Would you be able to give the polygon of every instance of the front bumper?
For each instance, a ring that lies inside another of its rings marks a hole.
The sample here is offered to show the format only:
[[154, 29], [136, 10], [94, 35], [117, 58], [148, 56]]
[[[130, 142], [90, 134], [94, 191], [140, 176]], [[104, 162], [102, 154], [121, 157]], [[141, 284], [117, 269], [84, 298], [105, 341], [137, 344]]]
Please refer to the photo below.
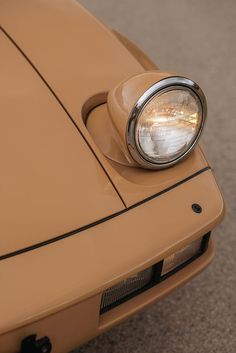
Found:
[[[165, 295], [191, 278], [208, 265], [214, 254], [212, 241], [210, 241], [208, 249], [203, 255], [177, 273], [152, 288], [104, 314], [100, 315], [101, 296], [104, 290], [126, 278], [158, 262], [183, 246], [212, 230], [222, 219], [224, 212], [224, 204], [211, 170], [207, 170], [173, 189], [114, 218], [71, 237], [0, 262], [1, 292], [0, 310], [1, 314], [0, 327], [0, 353], [13, 353], [19, 350], [20, 341], [26, 336], [36, 332], [40, 336], [50, 336], [55, 352], [64, 353], [102, 332]], [[193, 213], [191, 206], [194, 202], [200, 204], [204, 211], [200, 214]]]
[[122, 304], [102, 315], [99, 322], [99, 334], [109, 329], [113, 326], [118, 324], [137, 312], [158, 301], [176, 289], [190, 280], [206, 268], [210, 264], [214, 257], [215, 253], [215, 248], [214, 243], [212, 239], [210, 239], [209, 244], [207, 251], [198, 258], [168, 278], [149, 289]]

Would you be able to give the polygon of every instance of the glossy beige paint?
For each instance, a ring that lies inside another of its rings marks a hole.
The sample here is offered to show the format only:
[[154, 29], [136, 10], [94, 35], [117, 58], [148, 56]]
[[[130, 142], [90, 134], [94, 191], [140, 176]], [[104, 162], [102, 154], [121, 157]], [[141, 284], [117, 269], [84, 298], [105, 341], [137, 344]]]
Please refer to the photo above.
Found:
[[[131, 206], [181, 181], [209, 165], [199, 147], [183, 162], [168, 170], [155, 172], [137, 168], [132, 168], [112, 162], [104, 155], [100, 144], [84, 123], [83, 117], [99, 103], [104, 103], [107, 93], [120, 82], [144, 71], [143, 55], [131, 48], [132, 53], [139, 56], [139, 61], [135, 59], [113, 34], [73, 1], [59, 0], [0, 0], [0, 21], [4, 31], [1, 35], [1, 48], [5, 53], [1, 58], [9, 75], [9, 84], [3, 69], [4, 84], [7, 89], [2, 88], [4, 116], [8, 116], [8, 120], [1, 123], [8, 132], [12, 119], [12, 133], [19, 149], [6, 150], [11, 136], [3, 137], [5, 151], [9, 151], [18, 169], [7, 163], [7, 152], [2, 156], [11, 177], [15, 174], [15, 184], [1, 190], [7, 203], [7, 189], [13, 200], [12, 186], [19, 193], [20, 179], [24, 190], [29, 191], [27, 200], [33, 199], [51, 200], [52, 206], [30, 208], [26, 200], [19, 204], [11, 219], [21, 226], [21, 237], [14, 233], [9, 244], [2, 234], [4, 251], [47, 239], [60, 231], [82, 225], [91, 218], [96, 221], [113, 213], [113, 217], [88, 228], [83, 229], [64, 239], [0, 261], [1, 292], [0, 297], [0, 353], [17, 353], [22, 338], [35, 332], [41, 336], [48, 335], [53, 341], [54, 353], [66, 353], [77, 345], [100, 333], [168, 293], [203, 269], [213, 258], [213, 246], [211, 241], [208, 251], [200, 258], [172, 277], [145, 293], [101, 316], [99, 310], [102, 291], [123, 279], [161, 260], [186, 244], [210, 231], [222, 220], [224, 212], [223, 200], [211, 170], [206, 170], [171, 189], [133, 208], [126, 209], [114, 188], [112, 182], [127, 206]], [[29, 163], [20, 164], [23, 154], [35, 166], [35, 149], [40, 172], [44, 174], [45, 181], [51, 181], [50, 187], [35, 189], [43, 179], [36, 174], [29, 178]], [[88, 123], [96, 127], [96, 118], [104, 113], [104, 105], [91, 111]], [[30, 237], [23, 234], [24, 222], [20, 223], [22, 210], [33, 215], [28, 218]], [[23, 130], [20, 123], [22, 119], [33, 134], [30, 141], [25, 129], [21, 140], [17, 133]], [[43, 131], [44, 140], [47, 148], [43, 150], [36, 132], [36, 126]], [[195, 201], [203, 206], [202, 214], [195, 214], [190, 207]], [[46, 223], [38, 221], [43, 214], [52, 215]], [[44, 228], [42, 232], [32, 230], [36, 221]], [[30, 60], [26, 59], [8, 36], [12, 38]], [[79, 212], [82, 200], [87, 203], [87, 208]], [[68, 165], [69, 174], [62, 170], [62, 163]], [[68, 203], [70, 210], [64, 209], [66, 198], [70, 198]], [[12, 104], [11, 92], [16, 98]], [[24, 153], [20, 153], [20, 148], [24, 148]], [[16, 209], [12, 201], [12, 211]], [[10, 183], [6, 176], [5, 182]], [[118, 210], [122, 213], [114, 214]]]
[[0, 118], [1, 126], [0, 133], [1, 187], [0, 210], [1, 237], [0, 248], [0, 256], [68, 232], [125, 208], [123, 204], [97, 160], [73, 124], [42, 81], [20, 53], [4, 34], [0, 32], [0, 46], [1, 56], [0, 75], [1, 79], [0, 90]]
[[101, 300], [101, 295], [97, 295], [65, 309], [38, 321], [0, 336], [0, 340], [1, 344], [0, 349], [0, 353], [17, 353], [21, 342], [22, 337], [26, 337], [34, 332], [38, 332], [38, 337], [42, 337], [47, 333], [51, 339], [53, 344], [53, 352], [58, 353], [67, 353], [84, 342], [100, 334], [126, 319], [131, 315], [138, 311], [143, 309], [156, 301], [161, 299], [179, 286], [183, 284], [204, 269], [212, 260], [214, 256], [214, 249], [213, 242], [211, 241], [207, 252], [201, 257], [173, 277], [169, 278], [165, 281], [109, 312], [99, 317], [99, 308]]
[[[73, 120], [111, 179], [127, 207], [128, 207], [159, 191], [159, 177], [165, 179], [170, 187], [173, 180], [181, 180], [186, 176], [201, 169], [197, 163], [191, 171], [184, 168], [177, 168], [161, 173], [144, 170], [145, 175], [149, 179], [155, 180], [154, 184], [147, 187], [141, 184], [131, 182], [123, 176], [127, 173], [125, 166], [120, 172], [112, 165], [97, 146], [93, 138], [85, 126], [82, 114], [86, 117], [91, 108], [103, 102], [107, 93], [121, 82], [131, 77], [144, 72], [142, 54], [140, 61], [136, 60], [127, 49], [127, 43], [125, 48], [114, 33], [109, 31], [90, 14], [74, 1], [60, 0], [1, 0], [0, 22], [2, 27], [17, 44], [46, 81], [68, 114]], [[207, 166], [207, 162], [200, 156], [203, 165]], [[136, 167], [137, 175], [144, 174]], [[134, 52], [138, 55], [138, 51]]]
[[[222, 199], [211, 171], [207, 171], [198, 176], [162, 195], [97, 226], [63, 240], [0, 262], [1, 292], [0, 310], [2, 319], [0, 323], [0, 333], [7, 332], [28, 324], [100, 293], [105, 289], [134, 273], [157, 262], [183, 246], [214, 228], [222, 219], [224, 211]], [[201, 215], [192, 212], [191, 205], [194, 201], [202, 205], [204, 211]]]

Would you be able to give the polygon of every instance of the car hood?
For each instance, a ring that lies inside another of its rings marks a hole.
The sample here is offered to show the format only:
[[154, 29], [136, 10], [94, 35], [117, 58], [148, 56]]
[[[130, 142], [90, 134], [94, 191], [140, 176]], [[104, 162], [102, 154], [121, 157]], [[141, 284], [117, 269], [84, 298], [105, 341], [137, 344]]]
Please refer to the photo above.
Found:
[[145, 71], [139, 62], [115, 36], [75, 1], [61, 0], [46, 1], [42, 0], [1, 0], [0, 5], [0, 21], [1, 25], [0, 40], [1, 63], [0, 68], [0, 120], [1, 124], [0, 135], [1, 172], [0, 179], [0, 222], [1, 226], [0, 247], [0, 258], [36, 247], [77, 232], [123, 210], [131, 208], [188, 178], [206, 167], [207, 163], [198, 147], [187, 160], [167, 170], [153, 172], [138, 168], [130, 168], [112, 163], [100, 151], [85, 125], [85, 118], [92, 109], [100, 104], [105, 103], [107, 92], [124, 79]]
[[80, 133], [67, 114], [35, 71], [4, 33], [0, 32], [0, 48], [1, 56], [0, 75], [1, 79], [0, 88], [0, 158], [1, 162], [0, 185], [0, 222], [1, 226], [0, 245], [0, 256], [8, 254], [49, 240], [56, 237], [63, 237], [68, 233], [125, 208], [121, 200], [104, 170]]

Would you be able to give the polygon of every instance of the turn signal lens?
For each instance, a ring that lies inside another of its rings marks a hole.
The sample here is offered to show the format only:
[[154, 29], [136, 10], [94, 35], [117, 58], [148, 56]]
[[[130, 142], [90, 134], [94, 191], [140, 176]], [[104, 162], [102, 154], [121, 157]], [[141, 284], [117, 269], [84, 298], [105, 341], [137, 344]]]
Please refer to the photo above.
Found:
[[196, 257], [201, 252], [202, 244], [202, 238], [201, 238], [194, 241], [188, 245], [182, 248], [165, 259], [164, 259], [161, 276], [162, 274], [162, 276], [167, 274], [180, 266], [184, 264], [189, 260], [193, 258], [196, 254]]

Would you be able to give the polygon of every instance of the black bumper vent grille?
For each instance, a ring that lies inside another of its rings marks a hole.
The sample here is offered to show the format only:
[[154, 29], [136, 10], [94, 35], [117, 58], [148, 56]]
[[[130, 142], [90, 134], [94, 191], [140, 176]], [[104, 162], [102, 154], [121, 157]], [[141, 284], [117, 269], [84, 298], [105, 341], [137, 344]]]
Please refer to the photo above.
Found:
[[163, 265], [164, 260], [128, 278], [109, 288], [103, 293], [101, 303], [100, 312], [101, 314], [117, 306], [150, 288], [172, 275], [193, 261], [200, 256], [207, 250], [210, 233], [208, 233], [202, 238], [202, 242], [200, 244], [199, 251], [193, 256], [186, 261], [182, 263], [169, 272], [162, 275], [162, 271]]

